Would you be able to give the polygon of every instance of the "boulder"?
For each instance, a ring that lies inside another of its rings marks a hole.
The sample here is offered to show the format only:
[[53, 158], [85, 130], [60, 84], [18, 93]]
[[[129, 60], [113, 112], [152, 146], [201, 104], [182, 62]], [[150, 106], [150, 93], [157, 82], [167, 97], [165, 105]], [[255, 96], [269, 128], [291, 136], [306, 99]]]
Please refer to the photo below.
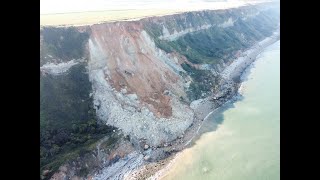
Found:
[[44, 170], [42, 174], [43, 176], [47, 176], [49, 174], [50, 170]]
[[125, 89], [121, 89], [121, 93], [124, 94], [128, 93], [127, 92], [127, 90]]
[[144, 160], [146, 161], [150, 160], [150, 156], [149, 155], [145, 155], [147, 156], [144, 156]]
[[144, 148], [146, 151], [149, 147], [149, 145], [145, 144], [144, 147]]

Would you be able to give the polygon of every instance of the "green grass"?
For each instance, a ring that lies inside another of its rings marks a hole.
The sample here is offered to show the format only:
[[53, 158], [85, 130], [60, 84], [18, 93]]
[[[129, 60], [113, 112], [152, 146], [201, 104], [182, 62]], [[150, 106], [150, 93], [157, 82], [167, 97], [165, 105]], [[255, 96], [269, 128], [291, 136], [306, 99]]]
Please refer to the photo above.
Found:
[[[40, 173], [47, 169], [51, 170], [52, 173], [56, 171], [62, 165], [84, 155], [85, 154], [90, 152], [96, 148], [97, 141], [104, 137], [110, 137], [104, 144], [104, 148], [112, 148], [117, 142], [117, 140], [121, 137], [113, 133], [114, 128], [103, 125], [98, 125], [96, 120], [92, 120], [82, 124], [75, 124], [74, 129], [72, 130], [65, 130], [65, 132], [58, 132], [53, 130], [49, 131], [42, 131], [41, 135], [40, 144]], [[62, 133], [67, 133], [67, 137], [62, 142], [60, 137], [65, 137]]]
[[[88, 76], [85, 63], [79, 63], [69, 69], [67, 73], [56, 76], [48, 74], [41, 74], [40, 77], [40, 175], [45, 170], [51, 170], [51, 174], [45, 178], [48, 179], [61, 165], [77, 158], [93, 150], [97, 141], [106, 136], [112, 137], [114, 128], [103, 124], [98, 123], [95, 110], [93, 107], [93, 99], [89, 95], [92, 91], [92, 86]], [[43, 58], [49, 54], [56, 58], [66, 61], [83, 57], [84, 53], [84, 45], [87, 39], [87, 34], [78, 32], [73, 28], [44, 28], [42, 33], [44, 40], [41, 52], [40, 61], [43, 65], [47, 61]], [[89, 171], [82, 169], [79, 173], [83, 175]], [[113, 144], [117, 142], [117, 138], [111, 138]]]
[[[40, 173], [48, 169], [52, 172], [47, 178], [63, 164], [75, 159], [80, 156], [94, 149], [97, 141], [103, 137], [111, 137], [115, 128], [98, 123], [95, 111], [93, 107], [93, 99], [88, 95], [92, 92], [91, 83], [86, 72], [85, 64], [78, 64], [72, 67], [71, 67], [67, 74], [58, 76], [46, 75], [41, 75], [40, 78]], [[112, 137], [108, 145], [117, 143], [117, 137]], [[80, 174], [84, 174], [88, 170], [83, 169]]]
[[94, 112], [92, 102], [92, 98], [88, 96], [91, 91], [91, 84], [88, 77], [84, 64], [79, 64], [70, 68], [69, 73], [65, 75], [57, 76], [50, 75], [40, 76], [40, 121], [41, 127], [46, 128], [50, 127], [71, 129], [72, 124], [79, 122], [88, 120], [94, 118]]
[[42, 31], [43, 37], [44, 42], [46, 47], [47, 47], [49, 52], [53, 52], [51, 53], [58, 58], [66, 60], [74, 59], [78, 59], [84, 56], [83, 49], [90, 35], [86, 32], [81, 32], [77, 31], [74, 27], [64, 28], [44, 27]]
[[186, 71], [188, 75], [190, 75], [193, 80], [188, 90], [187, 89], [187, 94], [190, 101], [197, 100], [195, 99], [203, 98], [201, 94], [211, 92], [212, 88], [216, 85], [216, 78], [210, 71], [206, 70], [198, 70], [185, 63], [183, 65], [182, 63], [182, 68]]
[[[245, 49], [249, 47], [254, 43], [266, 37], [271, 35], [278, 22], [278, 13], [266, 12], [261, 11], [260, 15], [249, 18], [245, 21], [241, 20], [241, 12], [248, 13], [255, 13], [256, 9], [244, 8], [242, 10], [222, 11], [208, 11], [196, 13], [186, 13], [174, 19], [170, 19], [159, 23], [149, 22], [144, 23], [145, 29], [154, 40], [156, 45], [161, 49], [168, 53], [177, 52], [183, 55], [191, 62], [195, 64], [209, 64], [215, 66], [223, 61], [226, 62], [231, 59], [235, 58], [235, 53], [239, 50]], [[208, 93], [216, 85], [217, 77], [214, 77], [211, 72], [203, 70], [198, 70], [186, 64], [182, 64], [182, 68], [190, 75], [193, 80], [187, 92], [188, 97], [190, 101], [201, 98], [203, 93]], [[170, 41], [158, 39], [162, 34], [163, 25], [172, 33], [175, 30], [180, 31], [182, 27], [183, 29], [190, 28], [190, 24], [194, 27], [198, 27], [207, 24], [220, 24], [228, 20], [230, 16], [233, 20], [237, 19], [233, 26], [225, 28], [214, 26], [208, 29], [200, 30], [196, 32], [187, 34], [176, 39], [178, 40]]]
[[86, 153], [90, 152], [95, 149], [95, 146], [97, 141], [96, 140], [92, 140], [85, 143], [80, 146], [73, 148], [70, 147], [66, 148], [65, 149], [65, 150], [49, 158], [45, 158], [45, 159], [40, 158], [40, 165], [42, 165], [40, 168], [40, 173], [44, 171], [43, 170], [49, 169], [51, 172], [52, 173], [47, 176], [49, 178], [54, 172], [58, 170], [60, 166], [69, 161], [76, 160], [77, 158], [78, 157]]
[[[215, 26], [208, 29], [202, 30], [179, 37], [178, 39], [174, 41], [160, 40], [159, 37], [162, 33], [162, 24], [152, 23], [146, 23], [145, 26], [146, 31], [153, 37], [157, 46], [161, 49], [168, 53], [175, 51], [185, 56], [191, 62], [195, 64], [216, 64], [220, 62], [220, 60], [227, 60], [234, 57], [236, 51], [250, 47], [255, 42], [259, 41], [265, 37], [270, 36], [278, 23], [277, 14], [269, 12], [262, 12], [255, 17], [249, 18], [245, 21], [241, 21], [241, 11], [234, 10], [232, 11], [227, 11], [223, 12], [219, 11], [209, 12], [200, 12], [199, 15], [192, 13], [186, 13], [185, 17], [188, 23], [187, 25], [184, 20], [177, 18], [173, 20], [172, 19], [162, 22], [171, 32], [175, 29], [178, 31], [182, 28], [189, 28], [189, 22], [194, 27], [198, 27], [205, 24], [218, 24], [226, 21], [230, 17], [237, 20], [232, 27], [222, 28]], [[253, 10], [247, 9], [243, 9], [244, 12]]]

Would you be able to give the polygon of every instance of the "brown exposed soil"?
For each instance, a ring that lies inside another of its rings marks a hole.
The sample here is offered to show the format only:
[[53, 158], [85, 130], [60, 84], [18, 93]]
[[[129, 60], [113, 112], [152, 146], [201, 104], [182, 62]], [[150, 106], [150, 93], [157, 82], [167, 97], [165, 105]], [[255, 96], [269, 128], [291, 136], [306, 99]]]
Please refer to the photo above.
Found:
[[141, 105], [145, 105], [158, 117], [170, 117], [172, 114], [172, 108], [170, 104], [171, 98], [163, 92], [168, 89], [173, 89], [170, 87], [178, 81], [179, 77], [167, 68], [163, 62], [157, 57], [150, 46], [148, 46], [148, 42], [141, 36], [142, 26], [139, 22], [127, 22], [125, 23], [111, 23], [91, 26], [91, 35], [97, 45], [98, 43], [107, 57], [107, 68], [110, 73], [108, 79], [109, 83], [118, 91], [122, 89], [127, 89], [127, 94], [131, 94], [135, 93], [137, 95]]
[[194, 64], [189, 61], [184, 55], [178, 54], [180, 53], [173, 51], [175, 52], [170, 53], [169, 56], [173, 58], [173, 57], [177, 58], [179, 66], [180, 65], [184, 63], [185, 63], [191, 66], [192, 67], [197, 68], [195, 69], [199, 69], [200, 65], [198, 64]]

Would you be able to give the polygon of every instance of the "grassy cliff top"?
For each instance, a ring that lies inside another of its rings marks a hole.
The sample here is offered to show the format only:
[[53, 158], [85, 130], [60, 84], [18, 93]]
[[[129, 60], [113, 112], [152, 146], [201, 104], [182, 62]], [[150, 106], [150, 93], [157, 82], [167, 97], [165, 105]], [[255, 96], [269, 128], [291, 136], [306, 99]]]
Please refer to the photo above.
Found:
[[161, 16], [193, 11], [210, 10], [224, 9], [237, 8], [237, 7], [263, 3], [263, 1], [258, 2], [250, 2], [250, 4], [243, 2], [212, 2], [208, 4], [196, 4], [188, 6], [174, 7], [161, 8], [157, 7], [151, 8], [130, 9], [109, 10], [101, 11], [88, 11], [68, 13], [46, 14], [40, 14], [40, 26], [80, 26], [93, 24], [97, 24], [105, 22], [121, 21], [142, 19], [143, 18], [155, 16]]

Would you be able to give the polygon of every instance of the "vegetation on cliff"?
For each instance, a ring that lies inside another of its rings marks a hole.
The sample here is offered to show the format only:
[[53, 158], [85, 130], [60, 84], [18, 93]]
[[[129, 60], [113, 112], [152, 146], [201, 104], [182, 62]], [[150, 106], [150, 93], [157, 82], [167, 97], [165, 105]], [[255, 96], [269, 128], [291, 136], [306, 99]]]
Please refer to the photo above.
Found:
[[[61, 165], [82, 155], [94, 149], [97, 141], [101, 138], [107, 136], [112, 136], [114, 128], [103, 124], [99, 124], [90, 94], [92, 91], [92, 85], [87, 74], [86, 65], [83, 61], [69, 68], [67, 73], [60, 75], [40, 74], [40, 173], [46, 170], [56, 171]], [[157, 46], [167, 52], [176, 52], [185, 56], [192, 64], [209, 64], [212, 68], [219, 64], [226, 63], [235, 56], [238, 50], [242, 50], [249, 47], [254, 43], [266, 37], [271, 35], [272, 31], [276, 26], [274, 17], [266, 14], [267, 12], [259, 14], [253, 17], [249, 17], [244, 20], [240, 18], [241, 11], [234, 10], [224, 12], [220, 11], [191, 13], [186, 13], [182, 15], [173, 16], [167, 19], [163, 24], [149, 21], [145, 24], [144, 28], [153, 38]], [[84, 48], [89, 36], [87, 32], [80, 32], [73, 28], [53, 28], [51, 27], [42, 29], [41, 35], [42, 39], [41, 43], [40, 64], [42, 65], [49, 62], [55, 62], [68, 61], [85, 57], [85, 53]], [[202, 70], [194, 67], [187, 63], [180, 64], [186, 73], [180, 72], [182, 76], [187, 74], [192, 78], [192, 82], [186, 92], [190, 101], [205, 97], [217, 86], [218, 76], [216, 76], [208, 70]], [[215, 24], [215, 25], [183, 35], [172, 41], [159, 38], [163, 33], [163, 25], [167, 28], [170, 33], [178, 32], [187, 28], [203, 26], [207, 24]], [[231, 26], [225, 27], [221, 27], [217, 25], [227, 21], [230, 16], [235, 20]], [[117, 141], [117, 138], [111, 138], [107, 145], [111, 145]], [[79, 174], [84, 175], [88, 172], [84, 167]]]
[[44, 27], [43, 31], [44, 41], [48, 46], [53, 53], [59, 58], [66, 59], [70, 59], [72, 58], [77, 59], [83, 57], [84, 53], [83, 52], [83, 48], [89, 37], [89, 34], [86, 32], [80, 32], [78, 31], [74, 28], [51, 28], [53, 27], [48, 28]]
[[98, 124], [92, 99], [89, 95], [91, 91], [91, 84], [88, 78], [84, 64], [79, 64], [70, 68], [69, 73], [64, 75], [58, 76], [51, 75], [49, 74], [40, 76], [40, 171], [47, 170], [49, 169], [53, 172], [58, 169], [60, 165], [79, 156], [95, 148], [96, 141], [105, 136], [111, 135], [114, 128], [106, 125]]
[[208, 93], [212, 91], [212, 89], [216, 83], [217, 78], [208, 70], [202, 70], [194, 69], [196, 68], [190, 66], [189, 64], [184, 63], [180, 66], [187, 72], [187, 74], [191, 76], [193, 80], [190, 85], [189, 89], [187, 90], [187, 94], [190, 101], [191, 101], [205, 97], [209, 94]]
[[[110, 136], [115, 128], [102, 124], [98, 122], [93, 104], [93, 100], [90, 94], [92, 91], [91, 81], [90, 83], [85, 63], [80, 63], [71, 67], [66, 74], [58, 75], [53, 75], [40, 73], [40, 175], [46, 170], [50, 170], [49, 174], [41, 178], [48, 178], [63, 164], [93, 150], [97, 141], [103, 137]], [[81, 33], [73, 28], [44, 28], [42, 34], [43, 38], [40, 62], [44, 64], [53, 60], [45, 57], [51, 56], [59, 61], [66, 61], [84, 57], [84, 47], [88, 37], [88, 33]]]
[[[158, 47], [168, 53], [177, 52], [185, 56], [192, 64], [209, 64], [213, 66], [221, 65], [235, 58], [238, 51], [246, 49], [250, 47], [255, 43], [266, 37], [270, 36], [277, 27], [279, 20], [278, 13], [274, 9], [264, 10], [259, 10], [252, 8], [241, 8], [243, 9], [220, 11], [214, 11], [192, 12], [181, 15], [177, 15], [176, 18], [168, 18], [168, 20], [161, 19], [157, 22], [150, 21], [145, 23], [145, 29], [153, 38]], [[200, 70], [193, 68], [187, 64], [181, 64], [182, 67], [193, 80], [187, 91], [188, 96], [191, 101], [202, 97], [212, 89], [216, 83], [216, 79], [209, 70]], [[182, 35], [173, 40], [160, 38], [164, 35], [164, 27], [172, 34], [181, 32], [191, 27], [194, 31]], [[222, 24], [229, 21], [231, 18], [233, 22], [226, 26], [222, 26]], [[207, 27], [202, 29], [203, 25]]]
[[[188, 13], [184, 16], [178, 16], [173, 20], [171, 19], [162, 23], [149, 22], [145, 24], [145, 27], [148, 32], [154, 39], [157, 46], [165, 51], [169, 53], [175, 51], [187, 57], [190, 62], [197, 64], [216, 64], [221, 62], [221, 60], [228, 60], [233, 57], [238, 50], [244, 49], [250, 47], [253, 43], [271, 35], [277, 26], [277, 13], [275, 13], [271, 10], [264, 11], [252, 17], [241, 18], [243, 10], [235, 10], [233, 11], [226, 11], [223, 13], [218, 11], [214, 12]], [[185, 28], [190, 28], [189, 24], [194, 28], [210, 24], [211, 27], [195, 31], [182, 36], [175, 40], [171, 41], [160, 39], [160, 36], [163, 35], [163, 27], [166, 27], [171, 34], [181, 31]], [[226, 27], [220, 27], [221, 23], [225, 22], [231, 17], [234, 21], [233, 25]]]

